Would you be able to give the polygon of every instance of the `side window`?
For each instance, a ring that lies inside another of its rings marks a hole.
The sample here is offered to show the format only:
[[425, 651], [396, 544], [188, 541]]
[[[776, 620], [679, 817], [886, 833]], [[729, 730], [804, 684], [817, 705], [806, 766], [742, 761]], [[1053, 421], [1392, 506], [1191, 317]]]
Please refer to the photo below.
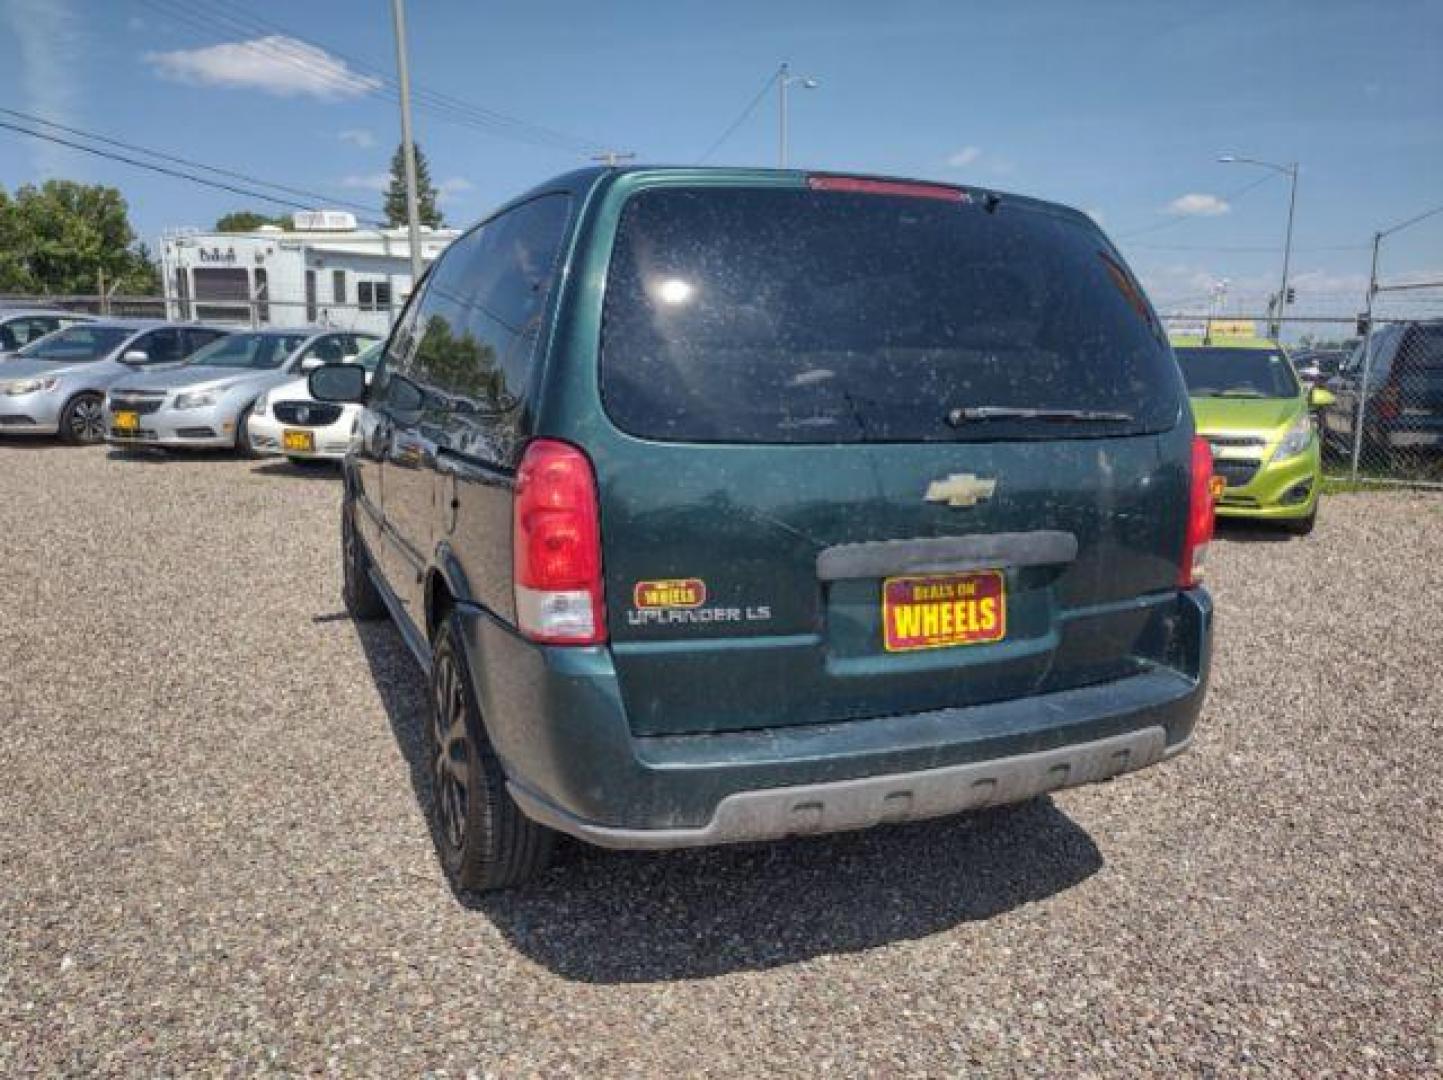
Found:
[[195, 328], [185, 331], [186, 342], [184, 355], [188, 356], [208, 344], [224, 336], [225, 332], [216, 330]]
[[473, 407], [488, 411], [507, 410], [519, 402], [529, 374], [570, 211], [570, 197], [561, 194], [540, 197], [509, 210], [463, 237], [448, 249], [431, 282], [417, 328], [423, 335], [416, 357], [418, 376], [446, 394], [466, 399]]
[[146, 364], [160, 364], [177, 362], [185, 356], [181, 329], [160, 329], [146, 334], [129, 348], [143, 350], [147, 355]]

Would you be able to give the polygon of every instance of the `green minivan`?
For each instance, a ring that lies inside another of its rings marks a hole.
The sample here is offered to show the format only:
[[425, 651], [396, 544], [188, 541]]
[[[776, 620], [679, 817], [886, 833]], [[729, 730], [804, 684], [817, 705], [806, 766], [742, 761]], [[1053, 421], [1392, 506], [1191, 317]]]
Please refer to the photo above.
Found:
[[964, 812], [1113, 777], [1172, 757], [1188, 745], [1207, 685], [1212, 607], [1200, 577], [1213, 522], [1210, 451], [1194, 434], [1184, 387], [1160, 322], [1117, 251], [1085, 214], [1034, 199], [924, 182], [791, 171], [608, 167], [563, 175], [508, 204], [447, 247], [408, 300], [369, 389], [355, 365], [326, 365], [310, 375], [313, 397], [365, 403], [346, 467], [341, 522], [344, 599], [355, 618], [391, 617], [431, 678], [431, 810], [440, 858], [457, 889], [509, 887], [542, 869], [557, 831], [606, 847], [654, 849], [798, 836]]

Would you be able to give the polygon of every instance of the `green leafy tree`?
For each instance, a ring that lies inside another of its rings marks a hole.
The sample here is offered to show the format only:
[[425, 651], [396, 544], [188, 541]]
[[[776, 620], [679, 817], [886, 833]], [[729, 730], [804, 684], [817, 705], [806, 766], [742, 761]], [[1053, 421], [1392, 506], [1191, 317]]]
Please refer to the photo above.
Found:
[[108, 291], [115, 285], [123, 293], [155, 292], [159, 277], [148, 251], [136, 243], [125, 200], [117, 189], [101, 185], [88, 185], [66, 180], [48, 180], [42, 186], [26, 185], [0, 202], [0, 289], [17, 292], [68, 294], [94, 294], [103, 280]]
[[[392, 158], [390, 168], [390, 183], [385, 195], [384, 208], [387, 224], [393, 228], [407, 225], [407, 205], [404, 148], [399, 145]], [[428, 163], [418, 144], [415, 148], [418, 214], [420, 224], [438, 228], [444, 224], [443, 216], [437, 205], [438, 193], [431, 179]]]
[[250, 210], [228, 212], [217, 220], [214, 227], [217, 232], [228, 233], [239, 233], [254, 232], [266, 225], [275, 225], [290, 232], [292, 225], [292, 219], [286, 215], [270, 216]]

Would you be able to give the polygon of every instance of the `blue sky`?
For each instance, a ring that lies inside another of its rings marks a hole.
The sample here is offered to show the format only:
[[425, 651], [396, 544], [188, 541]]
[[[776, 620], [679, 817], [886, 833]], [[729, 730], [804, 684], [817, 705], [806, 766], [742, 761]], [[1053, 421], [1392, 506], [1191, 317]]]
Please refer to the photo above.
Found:
[[[1294, 273], [1302, 311], [1353, 311], [1361, 301], [1371, 232], [1443, 201], [1443, 4], [1435, 0], [1174, 3], [761, 2], [754, 0], [475, 3], [470, 0], [409, 0], [412, 71], [418, 85], [503, 117], [464, 125], [446, 120], [446, 107], [417, 110], [415, 124], [452, 223], [465, 223], [531, 183], [585, 162], [587, 146], [635, 150], [643, 161], [693, 163], [736, 118], [782, 59], [822, 85], [792, 92], [792, 164], [929, 177], [1042, 195], [1090, 210], [1119, 242], [1160, 305], [1203, 308], [1211, 282], [1229, 278], [1231, 304], [1256, 308], [1277, 278], [1288, 185], [1257, 170], [1214, 161], [1221, 151], [1301, 164]], [[394, 74], [387, 0], [250, 0], [0, 0], [0, 106], [289, 185], [370, 204], [398, 135], [397, 109], [371, 71]], [[227, 210], [264, 203], [197, 187], [0, 130], [0, 184], [7, 189], [51, 174], [114, 184], [127, 195], [138, 230], [152, 238], [165, 226], [206, 225]], [[774, 90], [711, 158], [718, 163], [774, 164], [778, 113]], [[1389, 243], [1384, 269], [1391, 276], [1443, 273], [1443, 216]], [[568, 135], [559, 142], [527, 125], [517, 139], [512, 119]]]

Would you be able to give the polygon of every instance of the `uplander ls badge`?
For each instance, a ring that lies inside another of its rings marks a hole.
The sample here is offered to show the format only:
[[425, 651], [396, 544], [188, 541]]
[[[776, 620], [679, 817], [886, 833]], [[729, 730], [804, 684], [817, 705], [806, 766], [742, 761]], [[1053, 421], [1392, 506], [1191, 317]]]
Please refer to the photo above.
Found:
[[943, 502], [952, 507], [970, 507], [992, 496], [996, 486], [996, 478], [981, 478], [974, 474], [952, 474], [943, 479], [930, 482], [924, 497], [927, 502]]

